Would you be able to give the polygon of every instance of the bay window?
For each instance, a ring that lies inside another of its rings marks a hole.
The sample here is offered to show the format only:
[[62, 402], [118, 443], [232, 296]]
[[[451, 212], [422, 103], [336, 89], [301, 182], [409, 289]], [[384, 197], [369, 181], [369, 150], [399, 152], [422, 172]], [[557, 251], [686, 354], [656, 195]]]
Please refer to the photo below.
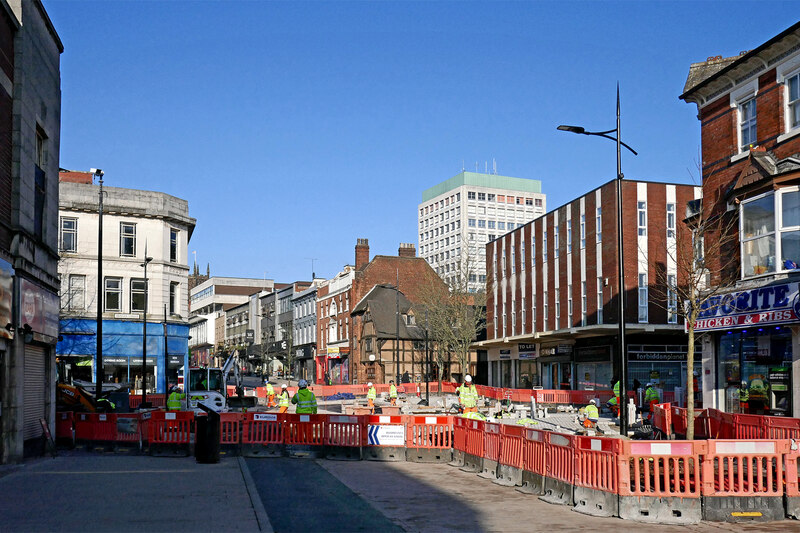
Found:
[[740, 209], [740, 232], [742, 263], [742, 277], [748, 277], [780, 271], [797, 269], [800, 262], [800, 191], [796, 186], [765, 194], [742, 202]]

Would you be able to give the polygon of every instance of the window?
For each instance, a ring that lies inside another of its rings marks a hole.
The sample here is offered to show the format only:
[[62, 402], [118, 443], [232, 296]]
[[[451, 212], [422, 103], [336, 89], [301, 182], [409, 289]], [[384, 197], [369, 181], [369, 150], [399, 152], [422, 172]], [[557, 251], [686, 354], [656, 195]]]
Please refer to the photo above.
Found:
[[513, 275], [516, 271], [515, 266], [516, 261], [515, 260], [516, 254], [514, 245], [512, 245], [511, 250], [511, 272]]
[[675, 274], [669, 274], [667, 277], [667, 303], [668, 323], [673, 324], [677, 324], [677, 310], [678, 312], [677, 303], [676, 278]]
[[535, 207], [542, 207], [542, 199], [537, 199], [539, 198], [535, 199]]
[[554, 226], [554, 237], [553, 241], [554, 257], [557, 258], [559, 257], [559, 231], [558, 226]]
[[170, 282], [169, 305], [169, 314], [179, 314], [179, 282]]
[[496, 222], [492, 220], [489, 220], [488, 223], [488, 228], [491, 229], [495, 229], [496, 225]]
[[585, 224], [586, 218], [585, 214], [581, 214], [580, 217], [580, 248], [584, 250], [586, 242], [585, 235]]
[[543, 262], [546, 263], [548, 258], [547, 245], [547, 233], [546, 228], [543, 232], [543, 244], [542, 248], [543, 252]]
[[136, 224], [124, 222], [120, 224], [120, 256], [136, 256]]
[[496, 237], [496, 235], [494, 234], [488, 234], [488, 240], [491, 241], [495, 239]]
[[789, 129], [797, 128], [800, 124], [800, 73], [797, 73], [787, 80], [788, 91], [787, 106], [788, 111], [787, 116]]
[[516, 228], [515, 223], [511, 222], [507, 222], [507, 228], [508, 230], [512, 230]]
[[522, 333], [526, 332], [525, 331], [526, 315], [526, 300], [523, 296], [522, 301], [521, 313], [522, 325]]
[[476, 193], [472, 191], [468, 191], [467, 196], [468, 200], [475, 200], [476, 196]]
[[505, 250], [503, 250], [503, 253], [501, 257], [502, 259], [502, 272], [503, 276], [505, 276], [506, 268], [506, 259]]
[[516, 317], [515, 302], [512, 301], [512, 334], [516, 334]]
[[486, 281], [486, 275], [479, 275], [478, 278], [479, 283], [485, 283]]
[[533, 206], [533, 199], [529, 198], [526, 198], [525, 201], [525, 205], [528, 206]]
[[178, 236], [179, 232], [175, 229], [170, 229], [170, 262], [178, 262]]
[[587, 294], [586, 289], [587, 289], [585, 280], [581, 284], [581, 326], [587, 326], [587, 309], [588, 305]]
[[476, 219], [472, 218], [469, 218], [468, 221], [468, 227], [476, 227]]
[[482, 193], [481, 192], [477, 193], [477, 199], [480, 201], [485, 201], [486, 199], [486, 193]]
[[568, 316], [567, 327], [572, 327], [573, 323], [572, 321], [573, 311], [572, 285], [570, 283], [568, 286]]
[[560, 309], [560, 289], [555, 289], [555, 324], [554, 329], [559, 329]]
[[70, 275], [69, 278], [68, 295], [67, 297], [66, 308], [71, 311], [80, 311], [85, 309], [85, 275]]
[[571, 220], [567, 220], [567, 252], [571, 254], [572, 246], [572, 237], [571, 224]]
[[747, 277], [775, 271], [775, 210], [773, 193], [741, 203], [741, 221], [742, 263], [743, 276]]
[[487, 196], [487, 200], [490, 202], [494, 202], [495, 200], [495, 194], [488, 193]]
[[643, 273], [639, 273], [638, 278], [638, 320], [640, 323], [648, 321], [648, 297], [647, 274]]
[[604, 279], [599, 277], [597, 279], [597, 324], [603, 324], [603, 301], [604, 303], [603, 293]]
[[34, 172], [34, 232], [39, 238], [43, 238], [44, 225], [46, 188], [46, 175], [45, 171], [47, 154], [46, 153], [46, 137], [43, 131], [37, 127], [36, 130], [36, 162]]
[[547, 326], [547, 324], [546, 323], [548, 319], [549, 311], [548, 296], [548, 292], [546, 290], [543, 294], [543, 320], [545, 321], [544, 328], [545, 330]]
[[[535, 269], [536, 262], [535, 264], [536, 250], [536, 240], [534, 235], [532, 235], [531, 242], [531, 267]], [[532, 232], [533, 234], [533, 229]]]
[[486, 226], [486, 220], [482, 219], [479, 219], [478, 222], [478, 227], [481, 228], [485, 228]]
[[596, 242], [598, 243], [602, 242], [602, 208], [597, 206], [596, 211]]
[[501, 230], [505, 230], [506, 226], [505, 222], [501, 221], [498, 221], [497, 224], [497, 229]]
[[59, 249], [63, 252], [77, 252], [77, 218], [61, 217], [60, 220], [60, 226]]
[[667, 203], [667, 238], [675, 238], [675, 214], [676, 216], [675, 209], [676, 207], [674, 203]]
[[114, 277], [105, 278], [105, 311], [121, 311], [122, 289], [122, 278]]
[[526, 265], [525, 243], [525, 242], [523, 240], [521, 243], [521, 268], [524, 272]]
[[647, 236], [647, 213], [646, 202], [641, 202], [637, 202], [637, 210], [638, 236]]
[[756, 144], [757, 135], [756, 110], [756, 99], [754, 97], [738, 105], [740, 138], [741, 142], [740, 147], [741, 151], [747, 151], [751, 146]]
[[145, 311], [145, 302], [146, 282], [142, 279], [132, 279], [130, 282], [130, 308], [131, 312], [140, 312]]

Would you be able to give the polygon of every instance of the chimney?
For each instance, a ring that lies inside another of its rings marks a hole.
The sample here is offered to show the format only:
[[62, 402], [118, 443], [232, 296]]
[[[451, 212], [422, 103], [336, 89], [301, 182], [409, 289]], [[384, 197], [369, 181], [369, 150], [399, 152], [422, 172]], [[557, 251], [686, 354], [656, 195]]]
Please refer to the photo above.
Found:
[[416, 257], [416, 252], [414, 243], [400, 243], [398, 251], [398, 256], [401, 257], [412, 257], [410, 258]]
[[358, 238], [357, 243], [355, 247], [355, 267], [357, 271], [363, 269], [369, 262], [369, 246], [368, 239], [364, 238]]

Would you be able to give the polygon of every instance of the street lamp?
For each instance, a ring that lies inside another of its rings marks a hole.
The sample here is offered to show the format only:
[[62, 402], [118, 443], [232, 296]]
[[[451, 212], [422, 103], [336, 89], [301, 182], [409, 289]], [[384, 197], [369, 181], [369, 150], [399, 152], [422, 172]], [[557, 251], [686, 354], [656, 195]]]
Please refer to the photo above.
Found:
[[146, 318], [148, 306], [148, 290], [147, 265], [154, 259], [147, 256], [146, 247], [145, 248], [145, 256], [144, 261], [141, 265], [144, 269], [144, 295], [143, 318], [142, 355], [142, 399], [141, 404], [144, 408], [146, 405], [146, 360], [147, 350], [146, 346], [147, 334], [147, 325]]
[[[622, 179], [624, 178], [621, 167], [621, 145], [626, 148], [635, 155], [638, 155], [636, 151], [621, 141], [619, 84], [617, 87], [616, 116], [616, 129], [599, 132], [588, 132], [582, 127], [578, 126], [558, 125], [557, 130], [586, 135], [600, 136], [616, 142], [617, 168], [616, 188], [617, 204], [617, 214], [618, 282], [618, 335], [619, 339], [618, 346], [618, 366], [620, 373], [620, 416], [620, 432], [621, 436], [627, 436], [628, 430], [627, 401], [627, 367], [624, 314], [624, 300], [625, 290], [623, 252], [622, 196]], [[614, 132], [615, 136], [608, 135]]]
[[102, 316], [104, 304], [102, 265], [103, 223], [103, 180], [104, 172], [100, 169], [92, 168], [90, 171], [98, 180], [99, 187], [98, 238], [97, 299], [96, 350], [96, 391], [95, 398], [99, 400], [102, 396], [103, 370], [103, 361], [102, 338], [103, 334], [102, 321]]

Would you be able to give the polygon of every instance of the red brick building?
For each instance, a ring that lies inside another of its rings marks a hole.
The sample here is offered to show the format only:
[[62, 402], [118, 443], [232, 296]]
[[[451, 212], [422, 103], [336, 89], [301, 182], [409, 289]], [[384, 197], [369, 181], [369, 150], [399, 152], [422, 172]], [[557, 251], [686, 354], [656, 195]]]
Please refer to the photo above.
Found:
[[355, 266], [346, 266], [344, 270], [319, 288], [317, 298], [318, 347], [317, 374], [318, 380], [323, 380], [326, 371], [334, 383], [366, 383], [366, 360], [362, 346], [358, 344], [351, 314], [356, 304], [374, 287], [379, 284], [398, 285], [401, 292], [412, 304], [421, 302], [421, 289], [429, 279], [445, 285], [424, 259], [417, 256], [414, 244], [401, 243], [397, 256], [376, 256], [370, 260], [368, 239], [358, 239], [355, 249]]
[[[525, 388], [540, 385], [545, 388], [608, 389], [616, 371], [614, 367], [618, 327], [616, 183], [612, 181], [487, 244], [487, 340], [480, 344], [488, 349], [490, 385]], [[685, 227], [681, 222], [688, 202], [700, 197], [700, 188], [686, 185], [624, 180], [622, 184], [626, 323], [630, 386], [636, 378], [643, 384], [652, 380], [668, 390], [681, 385], [680, 365], [685, 363], [686, 337], [677, 315], [677, 299], [656, 286], [664, 286], [668, 276], [677, 276], [674, 254], [667, 253]]]
[[[790, 394], [800, 381], [800, 354], [795, 347], [800, 340], [800, 306], [794, 304], [800, 299], [798, 288], [800, 257], [800, 44], [800, 22], [796, 24], [753, 49], [733, 57], [711, 56], [705, 61], [692, 64], [681, 99], [697, 105], [701, 130], [704, 209], [729, 219], [734, 240], [729, 255], [738, 258], [737, 282], [723, 281], [733, 305], [711, 304], [698, 322], [698, 331], [707, 331], [703, 345], [703, 405], [733, 412], [745, 411], [796, 416], [800, 413], [800, 394]], [[743, 385], [749, 388], [749, 403], [739, 403], [739, 390]], [[721, 283], [715, 264], [709, 259], [708, 265], [715, 283]]]

